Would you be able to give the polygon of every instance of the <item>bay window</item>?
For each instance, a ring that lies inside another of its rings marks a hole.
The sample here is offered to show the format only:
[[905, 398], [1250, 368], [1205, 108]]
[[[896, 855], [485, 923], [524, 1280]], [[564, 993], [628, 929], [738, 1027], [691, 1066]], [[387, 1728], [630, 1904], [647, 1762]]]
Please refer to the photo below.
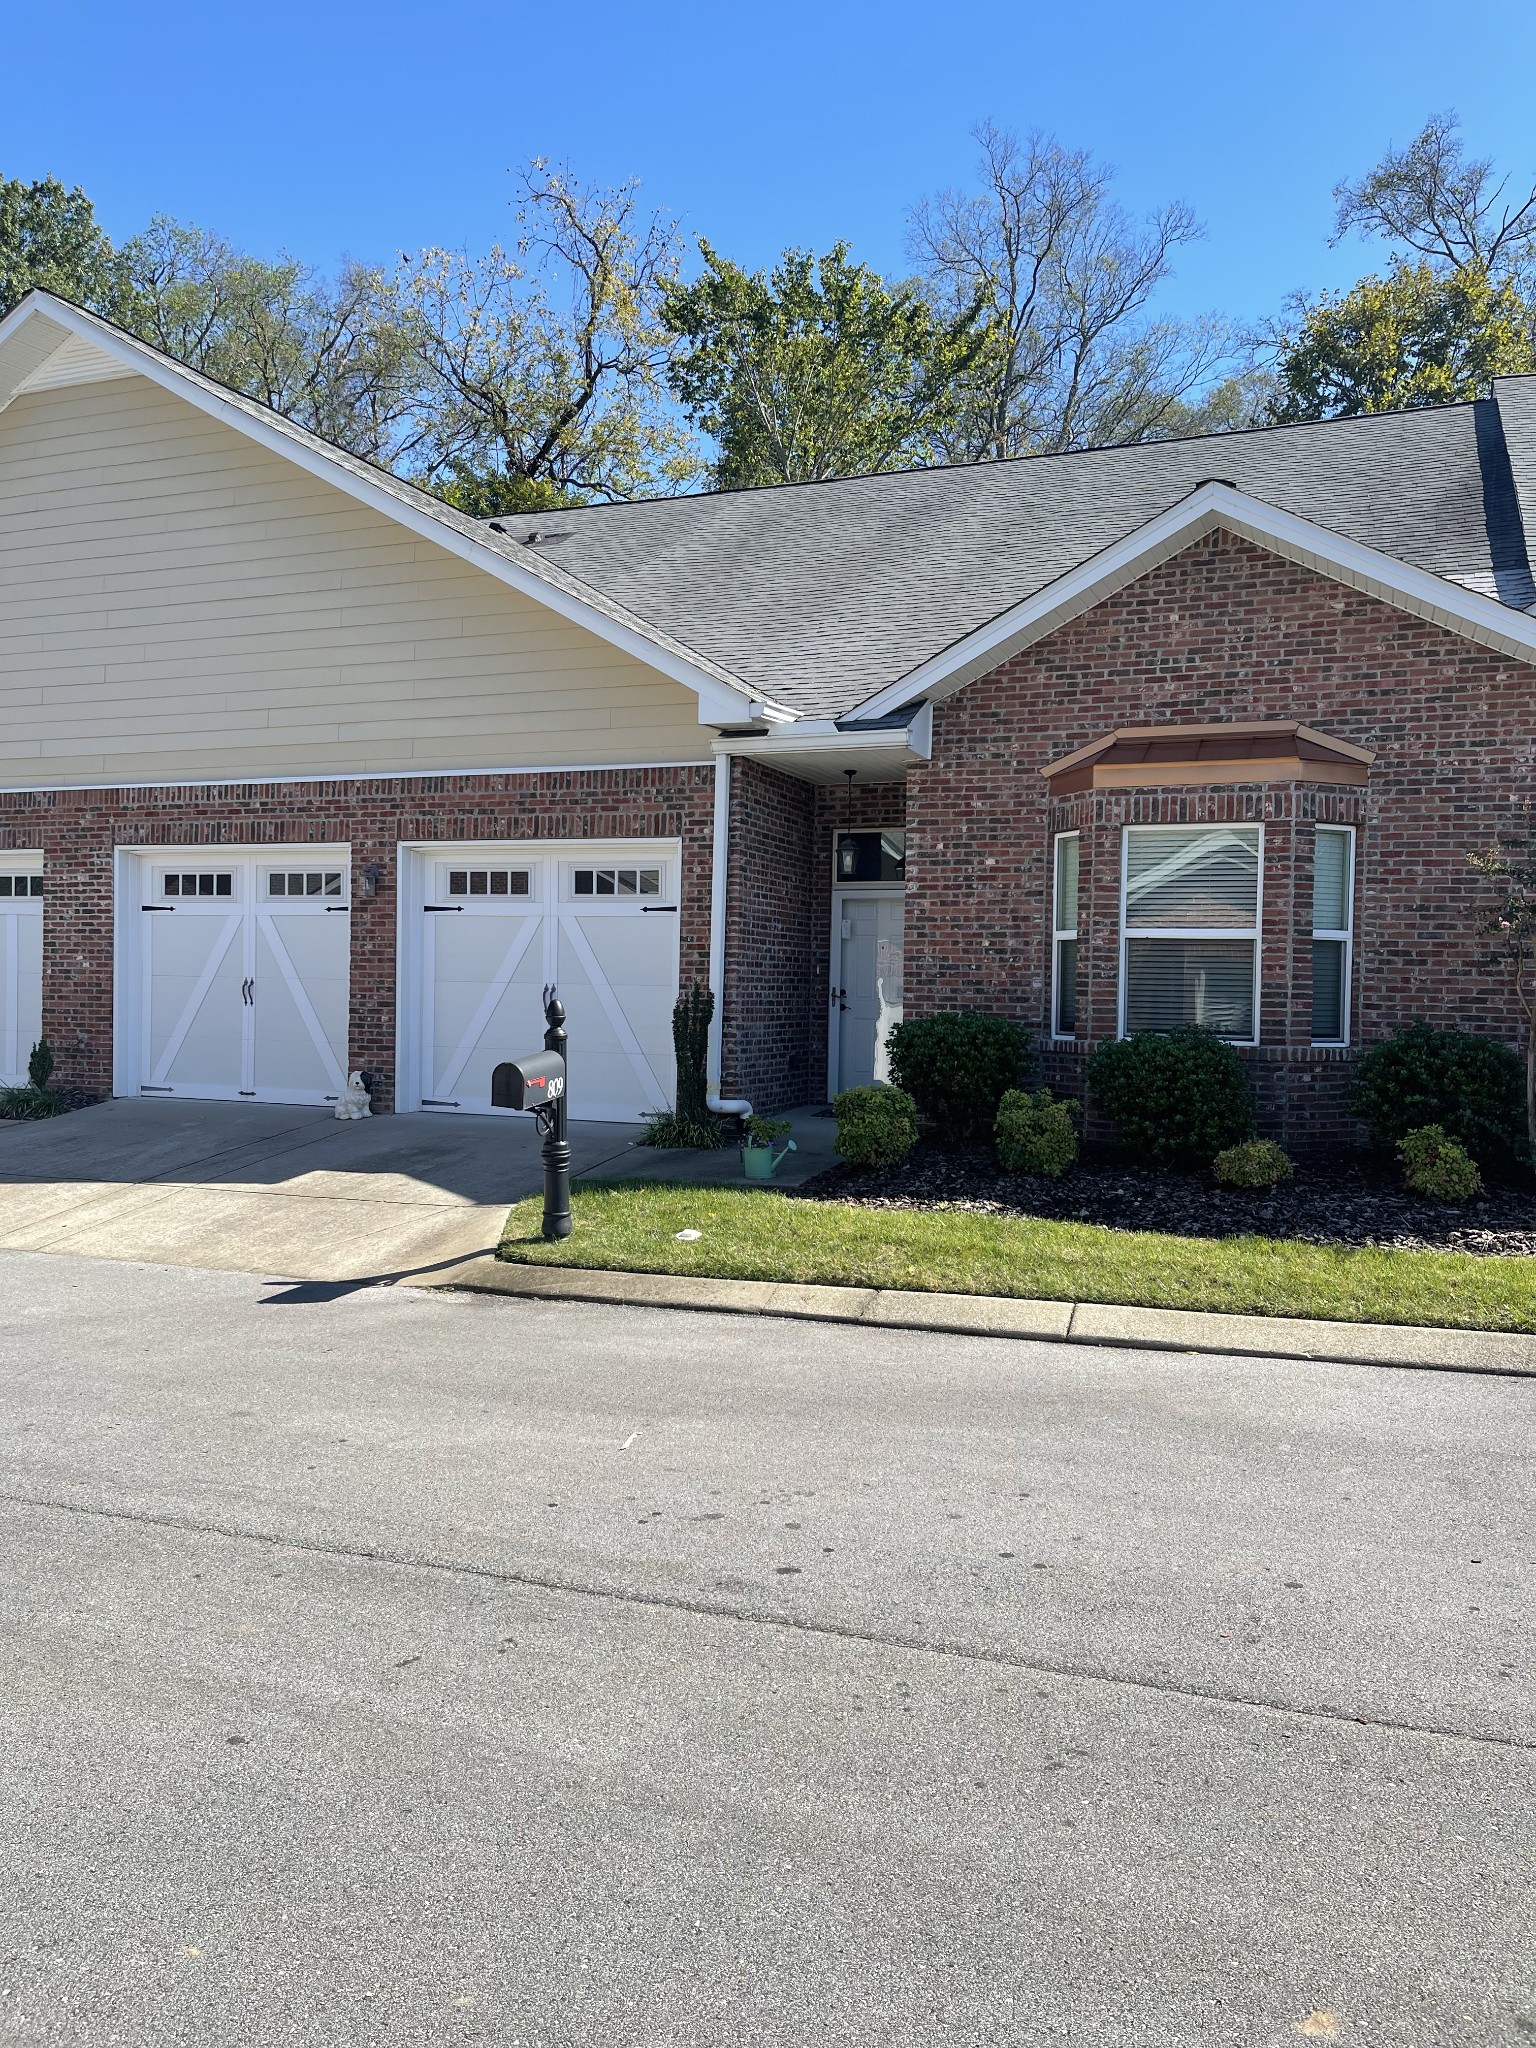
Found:
[[1257, 825], [1126, 826], [1122, 844], [1121, 1032], [1166, 1031], [1193, 1024], [1240, 1043], [1258, 1042], [1258, 941], [1261, 921], [1263, 828]]
[[1350, 827], [1320, 827], [1316, 829], [1312, 925], [1312, 1041], [1321, 1044], [1346, 1044], [1348, 1039], [1349, 993], [1351, 963], [1354, 833]]
[[1077, 996], [1079, 837], [1075, 832], [1057, 835], [1054, 844], [1052, 997], [1052, 1036], [1069, 1040], [1076, 1036]]

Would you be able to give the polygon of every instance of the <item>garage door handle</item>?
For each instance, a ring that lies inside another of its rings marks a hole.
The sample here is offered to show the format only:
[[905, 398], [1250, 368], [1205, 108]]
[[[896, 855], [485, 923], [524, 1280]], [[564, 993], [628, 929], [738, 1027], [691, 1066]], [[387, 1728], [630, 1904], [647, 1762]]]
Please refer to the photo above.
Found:
[[648, 905], [642, 906], [643, 913], [648, 914], [655, 912], [676, 913], [678, 906], [674, 905]]
[[460, 912], [464, 906], [459, 904], [443, 906], [429, 905], [422, 906], [427, 913]]
[[350, 905], [327, 905], [325, 907], [328, 914], [338, 913], [343, 914], [349, 914], [350, 909]]
[[141, 910], [151, 913], [157, 913], [164, 912], [168, 914], [174, 910], [175, 906], [171, 905], [146, 905], [141, 905]]

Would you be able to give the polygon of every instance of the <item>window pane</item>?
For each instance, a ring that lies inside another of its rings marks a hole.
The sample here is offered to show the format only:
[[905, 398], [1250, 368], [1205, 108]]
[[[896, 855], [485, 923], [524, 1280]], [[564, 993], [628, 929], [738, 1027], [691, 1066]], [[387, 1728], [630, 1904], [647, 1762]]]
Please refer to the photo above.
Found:
[[1250, 1041], [1254, 1036], [1254, 941], [1215, 940], [1129, 940], [1127, 944], [1126, 1031], [1167, 1031], [1182, 1025], [1198, 1025], [1226, 1037]]
[[1079, 839], [1075, 836], [1062, 835], [1056, 841], [1055, 928], [1061, 931], [1075, 931], [1078, 926]]
[[1349, 864], [1349, 834], [1340, 830], [1319, 828], [1316, 833], [1313, 909], [1313, 926], [1315, 930], [1343, 930], [1349, 927], [1348, 878]]
[[1126, 927], [1251, 927], [1256, 923], [1260, 833], [1258, 827], [1205, 827], [1170, 830], [1127, 828]]
[[1074, 1036], [1076, 1031], [1077, 997], [1076, 987], [1078, 944], [1076, 938], [1057, 941], [1056, 950], [1055, 1000], [1055, 1034], [1064, 1037]]
[[1345, 942], [1337, 941], [1314, 941], [1312, 948], [1313, 976], [1312, 1036], [1314, 1041], [1342, 1041], [1345, 1035], [1343, 1010]]

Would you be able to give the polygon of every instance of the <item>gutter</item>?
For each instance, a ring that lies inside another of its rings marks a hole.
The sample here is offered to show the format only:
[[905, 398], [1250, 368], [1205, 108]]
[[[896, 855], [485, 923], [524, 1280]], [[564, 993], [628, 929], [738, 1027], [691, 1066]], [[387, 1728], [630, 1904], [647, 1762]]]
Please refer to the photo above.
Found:
[[706, 1107], [714, 1114], [749, 1118], [753, 1112], [753, 1104], [745, 1098], [724, 1098], [720, 1093], [723, 1062], [723, 1009], [727, 903], [727, 868], [730, 798], [730, 761], [725, 755], [717, 754], [714, 763], [714, 797], [708, 978], [716, 999], [708, 1038]]

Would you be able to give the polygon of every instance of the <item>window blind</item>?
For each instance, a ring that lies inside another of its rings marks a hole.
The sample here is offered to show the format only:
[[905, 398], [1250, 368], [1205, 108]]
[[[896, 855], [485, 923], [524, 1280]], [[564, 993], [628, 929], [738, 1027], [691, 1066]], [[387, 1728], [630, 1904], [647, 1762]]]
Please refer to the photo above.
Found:
[[1311, 1036], [1316, 1043], [1343, 1043], [1347, 1037], [1348, 973], [1352, 917], [1353, 832], [1345, 828], [1319, 827], [1315, 833], [1312, 961], [1313, 987]]
[[1127, 828], [1125, 920], [1126, 929], [1166, 929], [1255, 928], [1257, 917], [1260, 837], [1259, 827], [1197, 827], [1185, 829]]
[[1077, 1020], [1078, 893], [1080, 840], [1076, 833], [1059, 835], [1055, 842], [1053, 933], [1054, 951], [1053, 980], [1054, 1002], [1053, 1035], [1065, 1038], [1075, 1037]]
[[1350, 847], [1350, 834], [1342, 830], [1319, 828], [1316, 834], [1313, 899], [1313, 925], [1315, 930], [1342, 931], [1348, 927], [1348, 882]]
[[1254, 941], [1246, 940], [1130, 939], [1127, 943], [1126, 1031], [1169, 1031], [1192, 1024], [1228, 1038], [1247, 1041], [1254, 1038]]

